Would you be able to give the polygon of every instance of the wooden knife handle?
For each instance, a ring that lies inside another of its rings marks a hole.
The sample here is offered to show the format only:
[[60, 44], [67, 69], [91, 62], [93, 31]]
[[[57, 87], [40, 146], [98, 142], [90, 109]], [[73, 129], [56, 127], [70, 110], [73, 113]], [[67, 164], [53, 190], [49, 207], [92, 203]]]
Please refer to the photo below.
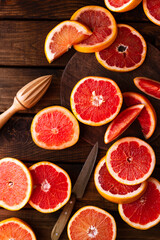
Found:
[[76, 197], [75, 194], [72, 193], [70, 199], [64, 207], [63, 210], [60, 215], [57, 221], [52, 230], [51, 235], [51, 239], [54, 240], [58, 240], [65, 227], [70, 216], [76, 201]]

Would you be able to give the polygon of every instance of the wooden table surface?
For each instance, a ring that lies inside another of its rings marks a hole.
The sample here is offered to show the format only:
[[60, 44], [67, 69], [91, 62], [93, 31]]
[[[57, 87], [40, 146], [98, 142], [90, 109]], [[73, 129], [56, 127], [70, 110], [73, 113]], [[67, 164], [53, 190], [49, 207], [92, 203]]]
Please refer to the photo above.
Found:
[[[45, 95], [36, 106], [29, 110], [15, 114], [0, 131], [0, 158], [7, 157], [13, 157], [22, 161], [28, 166], [39, 161], [50, 161], [60, 166], [68, 172], [71, 178], [73, 185], [92, 146], [81, 138], [76, 145], [67, 149], [59, 151], [51, 151], [41, 149], [34, 144], [31, 138], [30, 129], [30, 125], [34, 115], [40, 110], [48, 106], [61, 104], [60, 99], [60, 84], [63, 71], [68, 61], [75, 52], [73, 49], [51, 64], [47, 62], [43, 51], [45, 38], [48, 32], [56, 25], [60, 22], [69, 18], [77, 9], [86, 5], [94, 5], [105, 6], [103, 0], [45, 0], [41, 1], [37, 0], [0, 0], [0, 113], [4, 111], [11, 105], [16, 92], [23, 86], [30, 81], [40, 76], [49, 74], [53, 74], [53, 80], [50, 87]], [[115, 218], [117, 225], [117, 239], [120, 240], [159, 240], [160, 236], [159, 225], [144, 231], [135, 229], [127, 225], [120, 217], [117, 211], [117, 204], [114, 204], [102, 198], [98, 193], [95, 188], [92, 174], [83, 198], [77, 201], [74, 210], [74, 212], [84, 205], [92, 205], [103, 208], [111, 213]], [[61, 210], [51, 214], [44, 214], [37, 211], [32, 208], [27, 204], [23, 209], [13, 212], [0, 208], [0, 220], [14, 216], [22, 219], [28, 223], [34, 230], [38, 240], [50, 240], [51, 230], [59, 215]], [[150, 22], [146, 17], [140, 4], [136, 9], [126, 13], [113, 13], [117, 23], [126, 23], [136, 28], [144, 37], [146, 41], [152, 44], [160, 50], [160, 27]], [[152, 175], [160, 180], [159, 174], [160, 170], [160, 137], [151, 143], [156, 153], [157, 159], [156, 167]], [[107, 151], [99, 149], [97, 163]], [[67, 234], [65, 229], [60, 239], [64, 240], [68, 239]]]

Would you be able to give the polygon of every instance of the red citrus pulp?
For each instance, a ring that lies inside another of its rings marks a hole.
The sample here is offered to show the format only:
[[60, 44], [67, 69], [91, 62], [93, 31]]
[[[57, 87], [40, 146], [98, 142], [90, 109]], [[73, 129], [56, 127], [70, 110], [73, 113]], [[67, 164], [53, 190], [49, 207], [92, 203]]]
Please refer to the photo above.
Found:
[[133, 9], [143, 0], [104, 0], [105, 3], [107, 7], [108, 8], [112, 11], [117, 12], [125, 12]]
[[159, 25], [160, 27], [160, 1], [158, 0], [143, 0], [143, 8], [146, 15], [153, 23]]

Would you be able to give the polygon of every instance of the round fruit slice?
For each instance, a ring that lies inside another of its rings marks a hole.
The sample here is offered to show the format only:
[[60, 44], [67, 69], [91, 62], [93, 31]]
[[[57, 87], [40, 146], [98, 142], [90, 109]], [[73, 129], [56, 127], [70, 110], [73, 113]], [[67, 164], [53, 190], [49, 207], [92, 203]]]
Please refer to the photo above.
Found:
[[133, 9], [139, 5], [139, 3], [143, 0], [124, 0], [120, 1], [114, 0], [104, 0], [105, 4], [107, 7], [108, 8], [112, 11], [117, 12], [125, 12]]
[[29, 201], [29, 204], [34, 208], [39, 211], [43, 213], [49, 213], [57, 211], [59, 209], [66, 204], [70, 197], [71, 191], [71, 181], [69, 176], [66, 171], [54, 164], [49, 162], [40, 162], [33, 165], [29, 168], [33, 179], [33, 192]]
[[107, 240], [105, 239], [111, 240], [115, 240], [116, 238], [116, 224], [114, 218], [107, 212], [99, 208], [92, 206], [85, 206], [77, 211], [69, 221], [67, 231], [69, 240], [78, 240], [76, 239], [91, 240], [93, 239], [98, 240]]
[[105, 133], [104, 140], [104, 141], [106, 144], [112, 141], [120, 135], [130, 126], [140, 113], [144, 106], [143, 104], [139, 104], [128, 108], [124, 110], [118, 115], [117, 116], [110, 124], [107, 129]]
[[74, 47], [77, 51], [87, 53], [99, 51], [107, 47], [112, 44], [115, 39], [117, 35], [117, 25], [115, 20], [111, 13], [106, 9], [102, 7], [98, 6], [86, 6], [84, 7], [83, 7], [78, 10], [72, 15], [71, 20], [75, 20], [85, 25], [90, 29], [91, 29], [92, 33], [89, 37], [78, 44], [75, 44]]
[[33, 231], [28, 224], [21, 220], [22, 219], [14, 218], [15, 217], [7, 219], [6, 219], [0, 222], [0, 239], [3, 240], [36, 240], [36, 237]]
[[112, 176], [114, 178], [119, 182], [123, 184], [130, 185], [135, 185], [141, 183], [147, 179], [151, 175], [153, 171], [155, 166], [156, 160], [155, 154], [151, 146], [147, 143], [135, 137], [125, 137], [115, 142], [108, 150], [106, 156], [106, 164], [109, 172]]
[[119, 204], [118, 208], [121, 216], [124, 221], [131, 226], [138, 229], [142, 229], [143, 230], [148, 229], [154, 226], [160, 222], [160, 183], [157, 179], [153, 178], [149, 178], [147, 181], [148, 183], [147, 188], [144, 194], [137, 200], [131, 203], [125, 204]]
[[118, 35], [115, 41], [107, 48], [99, 52], [96, 52], [96, 57], [99, 63], [106, 68], [112, 71], [122, 72], [126, 72], [131, 71], [139, 67], [144, 62], [146, 55], [147, 47], [146, 43], [144, 39], [140, 34], [140, 33], [130, 26], [125, 24], [118, 24]]
[[50, 31], [47, 36], [45, 42], [45, 54], [48, 61], [50, 63], [55, 59], [62, 55], [63, 54], [74, 44], [76, 44], [89, 37], [92, 33], [87, 27], [82, 24], [75, 21], [63, 21]]
[[136, 77], [135, 79], [134, 77], [134, 82], [137, 88], [138, 88], [145, 93], [155, 98], [160, 100], [160, 82], [153, 80], [149, 78], [143, 77]]
[[63, 107], [59, 106], [53, 106], [44, 109], [37, 113], [32, 122], [31, 129], [32, 138], [36, 145], [37, 145], [42, 148], [47, 149], [55, 150], [62, 149], [69, 147], [73, 145], [78, 141], [79, 137], [79, 126], [78, 122], [72, 113], [67, 109]]
[[113, 178], [108, 171], [106, 166], [105, 157], [103, 157], [98, 164], [95, 170], [94, 176], [94, 180], [95, 184], [97, 190], [100, 194], [102, 196], [106, 199], [112, 202], [119, 203], [127, 203], [132, 202], [136, 200], [145, 192], [147, 185], [147, 181], [144, 181], [143, 183], [136, 185], [127, 185], [120, 183]]
[[70, 99], [71, 107], [74, 114], [80, 122], [90, 125], [95, 126], [100, 126], [105, 124], [115, 118], [118, 113], [120, 110], [122, 103], [122, 95], [120, 90], [116, 83], [112, 80], [107, 78], [91, 76], [82, 79], [76, 84], [72, 91]]
[[0, 198], [0, 206], [9, 210], [15, 211], [21, 209], [28, 201], [30, 197], [32, 189], [32, 181], [30, 173], [26, 166], [20, 161], [16, 159], [12, 158], [4, 158], [0, 160], [0, 193], [1, 191]]
[[144, 104], [145, 106], [142, 110], [137, 119], [138, 119], [140, 125], [142, 130], [142, 132], [145, 138], [147, 139], [151, 137], [155, 130], [157, 119], [156, 113], [152, 105], [147, 98], [140, 94], [133, 92], [126, 92], [124, 93], [123, 94], [123, 98], [126, 105], [126, 106], [130, 106], [138, 104]]
[[159, 25], [160, 27], [160, 10], [159, 12], [160, 6], [160, 1], [158, 0], [143, 0], [143, 8], [146, 15], [150, 20], [151, 21], [155, 24]]

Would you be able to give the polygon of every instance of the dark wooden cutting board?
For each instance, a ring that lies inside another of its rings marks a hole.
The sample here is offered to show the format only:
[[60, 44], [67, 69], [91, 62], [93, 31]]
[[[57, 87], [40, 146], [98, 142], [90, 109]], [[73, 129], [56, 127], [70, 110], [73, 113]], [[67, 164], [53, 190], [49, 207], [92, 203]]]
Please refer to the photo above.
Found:
[[[106, 69], [102, 66], [97, 61], [94, 53], [89, 54], [79, 53], [80, 52], [75, 53], [66, 66], [62, 75], [61, 82], [61, 88], [60, 92], [61, 98], [61, 102], [62, 106], [66, 107], [71, 110], [70, 105], [70, 95], [73, 88], [78, 81], [83, 78], [89, 76], [100, 76], [110, 78], [116, 82], [120, 88], [122, 92], [131, 91], [141, 93], [135, 86], [133, 82], [134, 77], [143, 76], [148, 77], [160, 81], [160, 65], [159, 67], [160, 59], [160, 54], [159, 50], [154, 47], [150, 44], [147, 44], [147, 54], [146, 58], [144, 62], [140, 67], [133, 71], [124, 73], [114, 72], [110, 71]], [[89, 126], [84, 124], [80, 123], [81, 137], [93, 145], [97, 140], [99, 143], [99, 147], [103, 149], [107, 149], [114, 142], [107, 144], [104, 143], [104, 134], [107, 128], [108, 124], [98, 127]], [[130, 136], [135, 136], [141, 138], [143, 138], [138, 121], [136, 121], [119, 137]], [[160, 116], [160, 101], [146, 95], [154, 107], [156, 111], [157, 115], [157, 122], [159, 122]], [[160, 127], [158, 123], [156, 129], [153, 135], [148, 141], [150, 143], [158, 137], [160, 133]]]

